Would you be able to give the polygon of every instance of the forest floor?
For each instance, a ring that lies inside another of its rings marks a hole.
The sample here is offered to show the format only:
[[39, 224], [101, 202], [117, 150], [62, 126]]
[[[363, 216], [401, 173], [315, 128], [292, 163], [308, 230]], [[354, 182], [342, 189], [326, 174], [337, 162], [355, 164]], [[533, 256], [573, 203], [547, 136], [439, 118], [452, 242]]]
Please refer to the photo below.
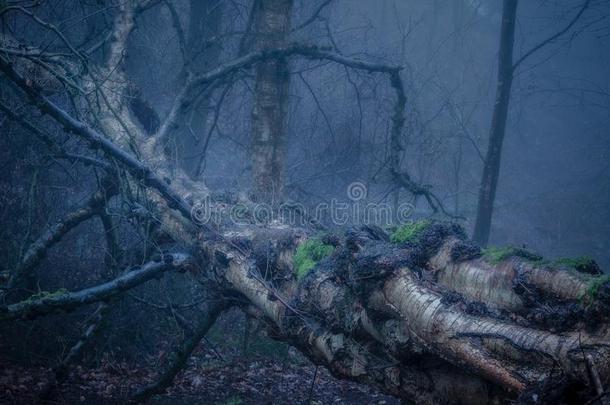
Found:
[[[179, 374], [174, 385], [163, 395], [157, 396], [149, 403], [158, 404], [209, 404], [232, 405], [263, 404], [359, 404], [398, 405], [400, 401], [355, 383], [335, 379], [322, 367], [317, 369], [310, 364], [292, 364], [264, 358], [246, 358], [221, 361], [208, 354], [200, 354], [192, 359], [188, 368]], [[155, 370], [130, 367], [126, 362], [114, 362], [105, 360], [95, 369], [76, 367], [68, 380], [55, 394], [51, 400], [40, 402], [38, 394], [50, 374], [50, 369], [14, 367], [7, 364], [0, 364], [0, 404], [27, 404], [36, 403], [59, 404], [108, 404], [121, 403], [139, 388], [155, 379]], [[317, 378], [312, 388], [314, 373]]]

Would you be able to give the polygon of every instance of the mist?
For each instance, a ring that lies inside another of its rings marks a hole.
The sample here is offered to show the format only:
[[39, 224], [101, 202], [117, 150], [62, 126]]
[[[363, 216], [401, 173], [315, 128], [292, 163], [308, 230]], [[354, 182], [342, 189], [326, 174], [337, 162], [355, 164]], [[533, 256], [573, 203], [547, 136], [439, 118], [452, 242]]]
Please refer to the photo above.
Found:
[[[551, 403], [604, 403], [610, 376], [608, 313], [610, 306], [610, 50], [610, 3], [604, 0], [234, 0], [23, 1], [0, 1], [0, 191], [0, 401], [10, 403], [119, 403], [128, 401], [158, 403], [492, 403], [500, 401]], [[442, 317], [423, 308], [437, 299]], [[546, 360], [528, 361], [527, 350]], [[498, 330], [502, 338], [489, 338], [487, 330]]]

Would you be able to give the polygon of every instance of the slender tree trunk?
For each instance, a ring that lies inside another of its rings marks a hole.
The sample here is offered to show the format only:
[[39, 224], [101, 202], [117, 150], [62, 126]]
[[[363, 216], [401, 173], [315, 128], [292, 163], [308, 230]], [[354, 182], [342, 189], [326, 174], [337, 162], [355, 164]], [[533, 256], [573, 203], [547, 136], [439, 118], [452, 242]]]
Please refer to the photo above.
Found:
[[[271, 202], [281, 200], [283, 182], [284, 148], [286, 133], [286, 108], [288, 100], [289, 80], [288, 63], [284, 58], [263, 61], [257, 66], [255, 92], [252, 120], [251, 157], [254, 196], [259, 201]], [[293, 0], [261, 0], [254, 6], [255, 44], [256, 49], [270, 49], [285, 46], [290, 27]]]
[[513, 52], [515, 23], [518, 0], [504, 0], [500, 44], [498, 71], [498, 80], [489, 141], [479, 193], [476, 219], [473, 236], [474, 240], [483, 246], [487, 244], [489, 238], [494, 204], [501, 162], [502, 147], [505, 133], [513, 76]]

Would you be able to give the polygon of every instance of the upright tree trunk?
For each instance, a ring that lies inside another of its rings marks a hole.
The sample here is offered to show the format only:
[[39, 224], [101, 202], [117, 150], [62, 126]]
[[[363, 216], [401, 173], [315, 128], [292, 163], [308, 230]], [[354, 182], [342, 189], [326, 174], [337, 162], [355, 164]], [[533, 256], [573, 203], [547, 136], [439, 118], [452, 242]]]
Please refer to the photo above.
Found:
[[[252, 114], [251, 158], [252, 168], [253, 190], [257, 200], [269, 202], [281, 199], [283, 178], [284, 145], [285, 141], [285, 121], [289, 84], [289, 74], [287, 61], [281, 58], [262, 62], [257, 66], [254, 104]], [[293, 0], [261, 0], [254, 6], [255, 44], [256, 49], [278, 48], [286, 45], [286, 39], [289, 34]]]
[[476, 222], [475, 223], [473, 239], [483, 246], [487, 244], [489, 237], [492, 217], [501, 161], [502, 147], [505, 133], [513, 76], [513, 50], [516, 14], [518, 0], [504, 0], [500, 43], [497, 88], [489, 141], [479, 193]]

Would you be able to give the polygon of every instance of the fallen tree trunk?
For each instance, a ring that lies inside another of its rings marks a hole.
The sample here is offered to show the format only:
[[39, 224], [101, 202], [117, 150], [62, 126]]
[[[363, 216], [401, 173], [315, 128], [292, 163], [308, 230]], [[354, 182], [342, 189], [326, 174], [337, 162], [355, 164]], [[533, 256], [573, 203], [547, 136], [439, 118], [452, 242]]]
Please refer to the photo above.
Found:
[[[374, 385], [410, 403], [502, 403], [518, 399], [525, 402], [580, 403], [600, 398], [610, 379], [610, 334], [608, 327], [610, 284], [605, 277], [569, 269], [518, 250], [489, 259], [465, 237], [459, 227], [449, 224], [423, 223], [389, 237], [383, 231], [369, 227], [349, 230], [343, 235], [311, 236], [308, 231], [280, 224], [237, 226], [221, 219], [219, 227], [192, 223], [195, 199], [210, 196], [205, 187], [176, 169], [175, 175], [161, 147], [199, 89], [260, 62], [297, 55], [307, 59], [331, 61], [355, 69], [388, 74], [398, 96], [392, 131], [397, 141], [403, 124], [404, 94], [398, 68], [358, 61], [315, 47], [293, 45], [281, 49], [256, 51], [186, 81], [176, 96], [172, 108], [155, 135], [147, 137], [131, 119], [124, 98], [127, 92], [122, 80], [113, 80], [111, 92], [95, 88], [108, 105], [99, 108], [102, 118], [93, 125], [76, 118], [23, 77], [14, 59], [0, 55], [0, 70], [41, 112], [130, 173], [128, 181], [143, 188], [157, 222], [155, 241], [169, 240], [191, 254], [163, 255], [164, 261], [153, 261], [101, 285], [75, 292], [57, 291], [0, 307], [0, 320], [24, 319], [68, 310], [107, 299], [171, 270], [197, 269], [206, 286], [265, 322], [273, 336], [298, 348], [316, 364], [326, 366], [335, 376]], [[114, 79], [122, 75], [119, 65], [135, 14], [130, 1], [122, 4], [105, 72], [111, 72]], [[145, 395], [165, 388], [213, 321], [216, 311], [202, 317], [201, 327], [178, 353], [176, 364]], [[207, 209], [227, 210], [227, 206], [238, 204], [249, 210], [251, 202], [211, 201]], [[142, 158], [136, 158], [123, 144], [129, 139]], [[393, 157], [392, 171], [407, 181]], [[415, 194], [426, 194], [409, 180], [407, 186]]]
[[[597, 392], [591, 373], [602, 376], [603, 384], [607, 384], [610, 373], [610, 343], [607, 319], [610, 285], [606, 278], [569, 269], [553, 268], [551, 264], [540, 260], [527, 261], [517, 252], [496, 263], [482, 257], [479, 249], [468, 241], [458, 227], [448, 224], [428, 224], [409, 240], [393, 243], [379, 238], [379, 232], [349, 231], [345, 237], [303, 241], [308, 236], [289, 228], [235, 231], [225, 234], [223, 240], [204, 244], [208, 262], [223, 290], [242, 297], [244, 309], [267, 322], [273, 336], [297, 347], [315, 363], [328, 367], [336, 376], [375, 385], [396, 396], [419, 403], [490, 403], [512, 399], [549, 403], [572, 396], [578, 401], [594, 397]], [[300, 258], [312, 243], [330, 247], [334, 252], [319, 262], [299, 280], [296, 275]], [[595, 360], [587, 364], [587, 355]]]

